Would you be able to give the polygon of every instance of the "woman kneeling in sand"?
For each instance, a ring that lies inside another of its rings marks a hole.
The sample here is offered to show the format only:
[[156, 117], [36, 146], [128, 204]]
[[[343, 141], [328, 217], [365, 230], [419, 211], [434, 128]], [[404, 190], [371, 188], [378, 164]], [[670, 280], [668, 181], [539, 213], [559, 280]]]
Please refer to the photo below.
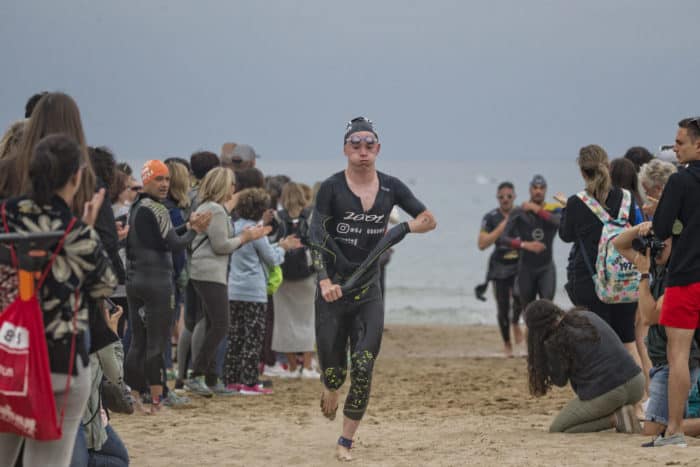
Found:
[[525, 311], [525, 319], [528, 329], [528, 358], [529, 388], [532, 395], [544, 396], [553, 384], [562, 387], [569, 381], [577, 397], [568, 403], [555, 418], [550, 427], [549, 432], [581, 433], [603, 431], [614, 427], [618, 432], [639, 433], [641, 428], [633, 407], [643, 397], [645, 380], [643, 374], [610, 326], [592, 312], [581, 310], [566, 312], [548, 300], [539, 300], [530, 304]]

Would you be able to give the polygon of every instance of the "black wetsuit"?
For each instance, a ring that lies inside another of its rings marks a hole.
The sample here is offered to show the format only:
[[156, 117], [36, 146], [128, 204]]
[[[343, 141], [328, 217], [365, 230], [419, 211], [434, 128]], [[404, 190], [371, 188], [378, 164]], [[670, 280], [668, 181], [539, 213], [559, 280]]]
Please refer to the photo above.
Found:
[[324, 386], [335, 391], [344, 383], [347, 372], [347, 351], [349, 342], [351, 362], [351, 385], [344, 407], [344, 414], [351, 419], [360, 421], [368, 405], [373, 365], [380, 349], [384, 320], [384, 307], [379, 282], [379, 256], [390, 246], [399, 242], [409, 232], [408, 223], [401, 223], [386, 233], [390, 212], [395, 204], [414, 217], [425, 211], [425, 207], [400, 180], [377, 171], [380, 186], [373, 206], [365, 213], [360, 199], [349, 189], [344, 172], [339, 172], [322, 183], [317, 196], [310, 229], [312, 253], [319, 280], [329, 278], [334, 283], [343, 286], [343, 297], [335, 302], [325, 302], [318, 289], [316, 300], [316, 328], [317, 348]]
[[556, 288], [556, 272], [552, 254], [552, 247], [560, 222], [560, 214], [543, 206], [537, 214], [518, 207], [512, 211], [503, 234], [498, 241], [498, 245], [519, 249], [523, 241], [538, 241], [544, 243], [546, 248], [542, 253], [536, 253], [521, 249], [518, 271], [518, 277], [520, 301], [523, 310], [531, 302], [537, 298], [553, 300]]
[[[169, 344], [170, 334], [170, 325], [174, 312], [173, 253], [183, 251], [196, 235], [195, 231], [191, 230], [181, 235], [173, 228], [167, 207], [160, 201], [142, 192], [131, 208], [129, 218], [130, 228], [127, 239], [127, 269], [126, 290], [129, 307], [129, 322], [132, 327], [133, 338], [125, 362], [125, 380], [134, 390], [146, 390], [148, 385], [157, 385], [161, 378], [160, 371], [163, 365], [162, 354]], [[143, 317], [139, 312], [143, 308]]]
[[[493, 282], [494, 290], [498, 311], [498, 322], [504, 343], [510, 343], [510, 323], [516, 324], [520, 321], [521, 309], [519, 295], [516, 290], [515, 283], [518, 270], [518, 264], [520, 252], [510, 246], [496, 243], [494, 250], [490, 257], [487, 278]], [[481, 231], [489, 234], [495, 230], [505, 217], [499, 209], [494, 209], [483, 217]], [[512, 298], [512, 314], [510, 313], [511, 307], [511, 296]]]

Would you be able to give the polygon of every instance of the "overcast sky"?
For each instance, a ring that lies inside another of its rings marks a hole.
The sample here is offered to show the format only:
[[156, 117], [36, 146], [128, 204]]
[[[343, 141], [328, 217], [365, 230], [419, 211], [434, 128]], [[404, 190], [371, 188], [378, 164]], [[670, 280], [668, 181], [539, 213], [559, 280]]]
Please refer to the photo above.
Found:
[[511, 0], [358, 1], [308, 0], [221, 1], [147, 0], [1, 0], [0, 11], [0, 125], [4, 128], [23, 115], [26, 98], [39, 90], [63, 90], [79, 103], [89, 145], [109, 145], [120, 159], [138, 161], [208, 149], [218, 152], [223, 141], [247, 142], [269, 159], [323, 159], [339, 155], [345, 121], [362, 114], [376, 122], [383, 142], [383, 157], [393, 159], [574, 158], [580, 145], [601, 143], [613, 157], [632, 145], [644, 145], [653, 150], [673, 140], [679, 118], [700, 113], [700, 1], [594, 0], [577, 1]]

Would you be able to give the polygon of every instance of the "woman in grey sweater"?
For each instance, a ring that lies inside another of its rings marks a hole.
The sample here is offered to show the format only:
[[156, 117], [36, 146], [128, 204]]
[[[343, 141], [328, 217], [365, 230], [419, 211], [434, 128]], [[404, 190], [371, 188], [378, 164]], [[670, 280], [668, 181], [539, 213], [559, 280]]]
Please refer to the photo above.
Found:
[[229, 324], [227, 288], [227, 271], [229, 255], [243, 244], [263, 237], [266, 233], [266, 228], [254, 226], [240, 231], [238, 236], [234, 236], [230, 220], [229, 213], [236, 203], [234, 172], [226, 168], [220, 167], [212, 170], [206, 175], [199, 188], [197, 213], [212, 212], [212, 218], [208, 228], [205, 232], [198, 234], [192, 242], [188, 291], [192, 296], [188, 298], [188, 306], [197, 308], [186, 311], [202, 318], [205, 329], [203, 339], [192, 339], [193, 377], [185, 381], [185, 386], [193, 393], [208, 397], [216, 393], [227, 393], [216, 372], [216, 349], [225, 336]]
[[536, 396], [544, 396], [553, 385], [564, 387], [569, 381], [577, 397], [568, 403], [555, 418], [550, 427], [550, 432], [580, 433], [601, 431], [613, 428], [620, 432], [638, 433], [642, 430], [632, 405], [642, 399], [644, 391], [644, 376], [611, 327], [594, 313], [582, 309], [566, 312], [548, 300], [539, 300], [530, 304], [525, 311], [525, 319], [528, 329], [528, 368], [530, 393]]

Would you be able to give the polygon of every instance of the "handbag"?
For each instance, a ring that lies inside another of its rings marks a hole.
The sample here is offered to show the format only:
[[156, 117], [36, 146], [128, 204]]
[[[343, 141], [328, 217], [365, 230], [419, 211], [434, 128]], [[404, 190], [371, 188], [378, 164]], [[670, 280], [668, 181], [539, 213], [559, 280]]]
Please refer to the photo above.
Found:
[[[0, 432], [12, 433], [25, 437], [43, 441], [61, 439], [64, 413], [75, 359], [77, 310], [79, 302], [79, 290], [75, 291], [75, 307], [73, 315], [73, 329], [68, 376], [66, 384], [64, 401], [60, 416], [60, 425], [57, 421], [56, 405], [52, 388], [43, 316], [37, 295], [43, 284], [58, 254], [62, 248], [66, 237], [77, 221], [73, 218], [64, 233], [40, 277], [34, 292], [29, 299], [25, 300], [19, 295], [0, 314]], [[9, 233], [5, 212], [5, 202], [2, 206], [2, 219], [5, 231]], [[14, 267], [18, 268], [17, 256], [13, 247], [11, 247], [12, 262]]]

